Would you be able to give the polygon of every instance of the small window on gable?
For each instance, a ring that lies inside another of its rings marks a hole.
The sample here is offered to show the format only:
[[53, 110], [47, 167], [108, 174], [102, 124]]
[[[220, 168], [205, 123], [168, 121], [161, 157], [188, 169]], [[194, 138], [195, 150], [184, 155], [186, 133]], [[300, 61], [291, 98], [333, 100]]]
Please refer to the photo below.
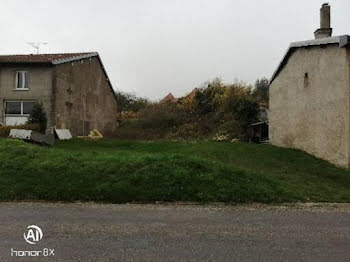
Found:
[[26, 71], [17, 71], [16, 74], [16, 89], [25, 90], [29, 88], [28, 83], [28, 75]]
[[309, 85], [309, 75], [310, 74], [306, 73], [304, 75], [304, 88], [307, 88]]

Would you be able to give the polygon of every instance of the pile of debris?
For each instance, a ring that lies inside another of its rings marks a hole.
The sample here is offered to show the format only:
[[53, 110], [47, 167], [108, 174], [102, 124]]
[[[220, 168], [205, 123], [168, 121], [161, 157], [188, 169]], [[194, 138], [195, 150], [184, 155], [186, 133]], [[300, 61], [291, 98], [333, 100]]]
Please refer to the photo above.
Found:
[[85, 139], [102, 139], [103, 137], [101, 133], [96, 129], [92, 129], [94, 130], [90, 131], [88, 136], [78, 136], [78, 138]]
[[12, 138], [19, 139], [33, 143], [41, 145], [52, 146], [54, 145], [55, 138], [54, 135], [49, 135], [41, 134], [41, 133], [30, 130], [20, 129], [11, 129], [10, 132], [9, 137]]
[[[56, 138], [60, 140], [69, 140], [73, 138], [70, 132], [70, 130], [66, 129], [58, 129], [54, 128], [54, 134], [42, 134], [31, 130], [19, 129], [11, 129], [10, 131], [9, 138], [19, 139], [36, 144], [49, 146], [53, 146]], [[103, 138], [102, 134], [96, 129], [93, 130], [88, 133], [88, 136], [78, 136], [78, 138], [87, 139], [92, 139], [94, 140]]]

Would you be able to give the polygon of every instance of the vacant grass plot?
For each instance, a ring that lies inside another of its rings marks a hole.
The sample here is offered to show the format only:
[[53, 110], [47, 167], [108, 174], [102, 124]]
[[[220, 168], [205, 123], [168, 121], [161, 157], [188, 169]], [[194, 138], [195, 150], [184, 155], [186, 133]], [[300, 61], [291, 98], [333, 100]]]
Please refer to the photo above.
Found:
[[166, 201], [231, 202], [290, 202], [299, 201], [350, 202], [350, 172], [340, 169], [300, 151], [283, 149], [267, 145], [255, 145], [236, 143], [192, 142], [194, 143], [161, 141], [157, 142], [144, 142], [109, 140], [95, 141], [59, 141], [52, 149], [29, 144], [16, 140], [0, 139], [0, 200], [16, 200], [103, 201], [117, 203], [138, 201], [143, 202]]

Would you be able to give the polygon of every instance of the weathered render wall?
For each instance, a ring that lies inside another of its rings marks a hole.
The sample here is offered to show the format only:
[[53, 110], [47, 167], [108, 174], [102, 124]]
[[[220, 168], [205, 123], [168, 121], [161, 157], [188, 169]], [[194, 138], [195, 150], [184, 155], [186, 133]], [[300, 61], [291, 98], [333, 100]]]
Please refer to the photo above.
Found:
[[[349, 85], [349, 62], [346, 48], [341, 48], [337, 45], [329, 45], [304, 48], [299, 48], [292, 54], [284, 68], [272, 83], [270, 89], [270, 139], [273, 145], [300, 149], [340, 166], [349, 167]], [[305, 72], [309, 77], [309, 84], [305, 88], [304, 79]]]
[[[37, 101], [43, 103], [43, 105], [48, 117], [48, 126], [51, 126], [52, 120], [50, 117], [51, 113], [52, 77], [52, 66], [48, 65], [47, 66], [39, 65], [10, 65], [0, 65], [0, 122], [5, 123], [4, 109], [5, 105], [4, 101], [10, 100], [27, 101]], [[28, 76], [29, 90], [15, 90], [16, 76], [16, 71], [27, 71]]]
[[73, 136], [77, 136], [88, 135], [89, 131], [96, 128], [106, 137], [114, 134], [116, 127], [116, 121], [117, 103], [100, 63], [98, 57], [94, 57], [72, 62], [56, 65], [54, 76], [53, 114], [52, 116], [55, 120], [55, 126], [58, 128], [69, 128]]

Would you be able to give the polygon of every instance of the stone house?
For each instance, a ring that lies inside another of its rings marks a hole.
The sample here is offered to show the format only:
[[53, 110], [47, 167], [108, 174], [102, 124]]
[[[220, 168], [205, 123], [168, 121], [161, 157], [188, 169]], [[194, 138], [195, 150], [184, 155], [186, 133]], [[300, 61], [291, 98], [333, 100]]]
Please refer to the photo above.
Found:
[[272, 77], [270, 84], [269, 134], [271, 143], [278, 146], [300, 149], [339, 166], [350, 167], [350, 39], [348, 35], [332, 37], [332, 29], [330, 25], [330, 7], [327, 3], [321, 7], [321, 28], [315, 31], [315, 40], [292, 43]]
[[0, 55], [0, 122], [7, 125], [17, 125], [26, 123], [35, 102], [42, 103], [48, 119], [47, 131], [52, 132], [53, 128], [64, 129], [69, 129], [73, 136], [87, 135], [89, 131], [96, 128], [104, 135], [112, 135], [116, 128], [117, 100], [112, 86], [98, 53], [97, 52], [85, 53], [48, 54], [30, 55]]

